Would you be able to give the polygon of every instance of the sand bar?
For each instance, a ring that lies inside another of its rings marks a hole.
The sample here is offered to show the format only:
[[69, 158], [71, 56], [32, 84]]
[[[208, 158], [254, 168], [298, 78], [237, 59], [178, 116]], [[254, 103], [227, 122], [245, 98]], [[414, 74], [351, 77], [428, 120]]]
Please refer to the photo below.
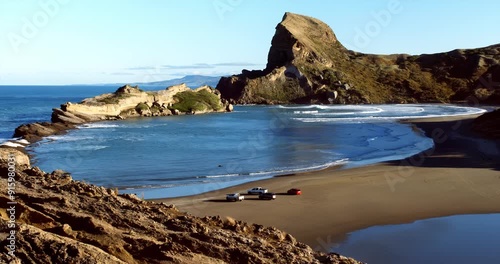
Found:
[[[344, 238], [347, 233], [357, 230], [376, 225], [405, 223], [420, 219], [461, 214], [500, 213], [500, 142], [482, 139], [469, 132], [472, 117], [454, 117], [452, 118], [438, 118], [409, 121], [425, 131], [426, 135], [432, 136], [435, 142], [435, 148], [408, 159], [382, 163], [354, 169], [341, 169], [333, 168], [319, 171], [279, 177], [241, 185], [199, 195], [179, 198], [155, 200], [174, 204], [182, 210], [197, 216], [212, 215], [228, 216], [239, 220], [266, 225], [274, 226], [290, 233], [299, 240], [318, 250], [328, 251], [331, 244]], [[275, 201], [259, 201], [256, 196], [246, 196], [246, 201], [234, 203], [225, 202], [225, 193], [243, 192], [254, 186], [263, 186], [278, 194], [286, 192], [289, 188], [296, 187], [302, 189], [304, 195], [298, 196], [279, 195]]]

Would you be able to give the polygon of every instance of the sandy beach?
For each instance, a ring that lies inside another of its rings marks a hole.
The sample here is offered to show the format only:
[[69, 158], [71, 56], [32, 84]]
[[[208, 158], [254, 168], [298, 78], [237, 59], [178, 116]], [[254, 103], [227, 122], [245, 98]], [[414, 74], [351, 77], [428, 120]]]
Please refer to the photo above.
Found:
[[[500, 146], [499, 142], [479, 138], [469, 131], [473, 116], [467, 117], [435, 118], [405, 121], [416, 125], [434, 140], [436, 147], [408, 159], [381, 163], [364, 167], [349, 169], [332, 168], [320, 171], [283, 176], [237, 186], [199, 195], [172, 199], [162, 199], [156, 200], [176, 205], [179, 209], [197, 216], [218, 215], [258, 224], [274, 226], [292, 234], [299, 240], [318, 250], [328, 251], [330, 246], [337, 241], [341, 241], [350, 232], [377, 225], [405, 223], [427, 218], [461, 214], [500, 213]], [[256, 196], [246, 195], [246, 190], [256, 186], [261, 186], [279, 194], [275, 201], [259, 201]], [[246, 198], [244, 202], [225, 202], [225, 193], [243, 192]], [[299, 196], [281, 195], [293, 187], [300, 188], [304, 193]]]

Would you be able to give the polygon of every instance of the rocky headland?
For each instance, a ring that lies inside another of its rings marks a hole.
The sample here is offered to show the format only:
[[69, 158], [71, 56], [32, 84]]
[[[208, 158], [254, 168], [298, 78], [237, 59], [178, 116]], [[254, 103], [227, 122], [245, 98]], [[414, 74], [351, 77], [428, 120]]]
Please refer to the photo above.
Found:
[[299, 242], [291, 235], [271, 227], [247, 223], [229, 218], [217, 216], [196, 217], [179, 211], [173, 205], [144, 201], [132, 194], [119, 195], [116, 190], [108, 189], [73, 180], [70, 174], [64, 171], [44, 172], [36, 167], [31, 167], [28, 156], [16, 149], [1, 147], [0, 152], [0, 190], [0, 200], [3, 208], [0, 212], [0, 246], [4, 253], [0, 255], [0, 263], [288, 263], [361, 263], [334, 253], [328, 254], [314, 251], [308, 246]]
[[346, 49], [339, 41], [330, 27], [318, 19], [291, 13], [286, 13], [276, 29], [268, 56], [267, 65], [264, 70], [243, 70], [241, 74], [222, 78], [216, 87], [225, 99], [238, 104], [320, 103], [346, 104], [377, 103], [421, 103], [463, 101], [470, 99], [475, 102], [500, 104], [500, 44], [476, 49], [458, 49], [448, 52], [434, 54], [412, 55], [405, 54], [383, 55], [364, 54]]
[[132, 87], [128, 85], [122, 86], [113, 93], [109, 93], [86, 99], [79, 103], [73, 103], [69, 102], [62, 104], [60, 108], [54, 108], [51, 117], [51, 122], [44, 122], [21, 125], [14, 131], [14, 137], [18, 137], [26, 140], [31, 143], [39, 140], [44, 137], [60, 133], [85, 123], [108, 120], [119, 120], [134, 117], [166, 116], [170, 115], [193, 114], [199, 114], [213, 112], [230, 112], [234, 107], [225, 100], [221, 98], [219, 91], [215, 90], [208, 86], [203, 86], [193, 90], [183, 84], [169, 87], [164, 90], [156, 91], [143, 91], [137, 86]]

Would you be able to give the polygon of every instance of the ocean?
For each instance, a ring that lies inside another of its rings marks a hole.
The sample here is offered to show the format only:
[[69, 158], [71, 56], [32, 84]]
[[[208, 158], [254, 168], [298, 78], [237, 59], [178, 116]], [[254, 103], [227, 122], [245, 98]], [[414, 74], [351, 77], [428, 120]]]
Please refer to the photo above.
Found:
[[[273, 176], [320, 169], [336, 165], [351, 167], [404, 158], [416, 154], [433, 146], [432, 140], [410, 125], [398, 122], [399, 119], [425, 117], [461, 115], [479, 113], [484, 110], [450, 105], [416, 105], [320, 105], [236, 106], [234, 113], [217, 113], [204, 115], [139, 118], [120, 121], [107, 121], [83, 125], [63, 135], [52, 136], [26, 148], [32, 156], [32, 163], [46, 171], [61, 169], [72, 173], [73, 178], [95, 184], [117, 189], [121, 192], [136, 193], [147, 198], [173, 197], [196, 194]], [[118, 87], [106, 86], [0, 86], [0, 143], [11, 138], [15, 128], [24, 123], [50, 121], [51, 109], [65, 102], [79, 102], [85, 98], [113, 91]], [[140, 87], [146, 90], [157, 90], [165, 87]]]

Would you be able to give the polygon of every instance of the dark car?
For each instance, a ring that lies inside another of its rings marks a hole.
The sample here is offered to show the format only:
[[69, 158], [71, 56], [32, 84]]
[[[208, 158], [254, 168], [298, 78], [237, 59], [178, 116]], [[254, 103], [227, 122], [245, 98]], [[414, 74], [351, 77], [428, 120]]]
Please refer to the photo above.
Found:
[[259, 199], [264, 200], [272, 200], [276, 199], [276, 194], [274, 193], [263, 193], [259, 195]]
[[293, 188], [287, 191], [288, 196], [289, 195], [301, 195], [302, 193], [300, 189], [296, 188]]

